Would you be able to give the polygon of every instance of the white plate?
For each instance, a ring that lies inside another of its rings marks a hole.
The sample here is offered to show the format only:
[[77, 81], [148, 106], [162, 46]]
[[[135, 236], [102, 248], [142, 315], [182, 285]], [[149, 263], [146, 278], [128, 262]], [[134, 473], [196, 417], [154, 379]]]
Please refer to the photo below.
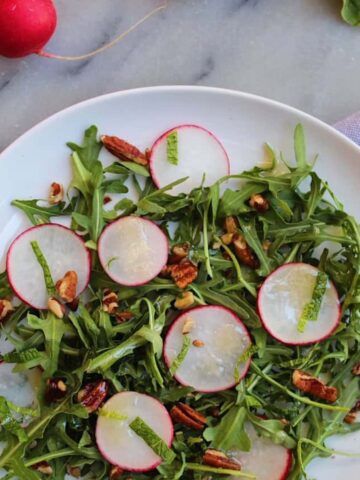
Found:
[[[308, 115], [292, 108], [270, 100], [238, 92], [212, 88], [180, 86], [148, 88], [115, 93], [89, 100], [62, 111], [36, 126], [21, 137], [0, 155], [0, 271], [4, 266], [4, 255], [11, 239], [28, 224], [22, 215], [9, 205], [13, 198], [47, 198], [49, 184], [54, 181], [66, 184], [70, 181], [69, 151], [65, 144], [69, 140], [80, 142], [85, 128], [95, 123], [102, 133], [119, 135], [142, 148], [149, 147], [157, 136], [174, 125], [185, 123], [199, 124], [214, 132], [223, 143], [229, 155], [233, 173], [251, 167], [263, 159], [263, 145], [266, 140], [284, 152], [287, 158], [293, 159], [292, 137], [295, 124], [301, 122], [305, 128], [309, 158], [319, 154], [316, 169], [320, 176], [328, 180], [337, 195], [341, 198], [349, 212], [357, 216], [360, 199], [360, 148], [331, 127]], [[360, 475], [360, 459], [338, 458], [317, 459], [307, 468], [310, 476], [319, 480], [338, 480], [340, 476], [349, 480], [358, 480]], [[360, 432], [330, 441], [332, 446], [347, 451], [360, 451]]]

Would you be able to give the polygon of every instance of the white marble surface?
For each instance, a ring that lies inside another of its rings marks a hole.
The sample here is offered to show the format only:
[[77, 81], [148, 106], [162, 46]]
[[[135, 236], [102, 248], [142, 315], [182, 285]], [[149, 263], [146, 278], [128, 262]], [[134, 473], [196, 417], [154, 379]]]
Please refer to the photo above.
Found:
[[[74, 63], [57, 61], [33, 56], [18, 60], [0, 59], [0, 113], [1, 117], [0, 150], [33, 125], [56, 111], [87, 98], [109, 92], [141, 86], [172, 84], [184, 84], [218, 86], [242, 90], [270, 97], [300, 108], [330, 123], [360, 108], [359, 80], [360, 76], [360, 28], [349, 27], [341, 21], [339, 14], [341, 0], [171, 0], [168, 9], [154, 17], [115, 47], [92, 59]], [[58, 28], [48, 47], [50, 51], [63, 54], [75, 54], [84, 53], [101, 45], [133, 23], [162, 0], [55, 0], [59, 16]]]

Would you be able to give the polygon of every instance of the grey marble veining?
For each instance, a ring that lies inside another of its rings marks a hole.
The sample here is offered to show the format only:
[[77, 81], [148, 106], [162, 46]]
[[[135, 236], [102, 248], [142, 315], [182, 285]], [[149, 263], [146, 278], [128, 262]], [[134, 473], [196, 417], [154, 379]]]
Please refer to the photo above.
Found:
[[[237, 89], [270, 97], [300, 108], [328, 122], [332, 122], [360, 108], [360, 28], [352, 28], [342, 22], [339, 15], [340, 0], [170, 0], [168, 8], [149, 20], [116, 46], [94, 58], [78, 62], [64, 62], [33, 56], [18, 60], [0, 59], [0, 113], [1, 117], [0, 150], [30, 127], [51, 114], [81, 100], [112, 91], [142, 86], [172, 84], [184, 84], [216, 86]], [[99, 47], [129, 26], [158, 4], [162, 0], [55, 0], [59, 16], [58, 28], [48, 47], [48, 51], [61, 54], [80, 54]]]

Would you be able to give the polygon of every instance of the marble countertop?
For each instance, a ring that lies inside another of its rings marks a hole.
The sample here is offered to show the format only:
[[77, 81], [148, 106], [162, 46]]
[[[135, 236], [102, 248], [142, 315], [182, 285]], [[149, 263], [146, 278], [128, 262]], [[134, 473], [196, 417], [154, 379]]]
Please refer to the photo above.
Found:
[[[64, 62], [33, 56], [18, 60], [0, 59], [0, 108], [2, 123], [0, 138], [0, 150], [30, 127], [53, 113], [82, 100], [109, 92], [141, 86], [183, 84], [216, 86], [241, 90], [269, 97], [293, 105], [330, 123], [360, 109], [359, 81], [360, 77], [360, 28], [350, 27], [341, 21], [339, 13], [341, 1], [334, 0], [170, 0], [168, 8], [150, 19], [116, 46], [91, 59], [78, 62]], [[158, 4], [161, 0], [75, 0], [55, 0], [59, 17], [57, 30], [47, 49], [58, 54], [80, 54], [99, 47], [135, 22]]]

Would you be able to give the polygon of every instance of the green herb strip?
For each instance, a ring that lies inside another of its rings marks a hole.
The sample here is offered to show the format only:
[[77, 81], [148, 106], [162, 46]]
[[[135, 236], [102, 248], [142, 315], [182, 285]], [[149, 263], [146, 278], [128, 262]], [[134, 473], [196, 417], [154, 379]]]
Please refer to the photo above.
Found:
[[251, 358], [253, 354], [257, 352], [258, 348], [254, 345], [250, 344], [239, 357], [235, 365], [234, 370], [234, 378], [236, 382], [239, 382], [240, 378], [240, 365], [246, 362]]
[[230, 475], [234, 477], [238, 477], [256, 480], [256, 476], [253, 474], [237, 470], [228, 469], [212, 467], [207, 465], [191, 463], [187, 463], [185, 467], [186, 469], [194, 471], [207, 472], [222, 475]]
[[189, 336], [184, 334], [183, 338], [183, 342], [182, 347], [179, 353], [172, 363], [169, 370], [171, 375], [174, 376], [174, 375], [185, 359], [190, 349], [191, 345], [191, 340]]
[[297, 331], [303, 333], [308, 322], [309, 321], [316, 321], [320, 310], [323, 298], [326, 292], [328, 278], [325, 272], [319, 271], [316, 280], [313, 292], [311, 301], [305, 305], [298, 323]]
[[128, 418], [128, 416], [120, 414], [118, 412], [111, 410], [109, 410], [103, 407], [98, 410], [98, 414], [99, 416], [107, 418], [121, 421], [129, 419]]
[[55, 287], [53, 279], [50, 270], [49, 266], [45, 257], [41, 250], [39, 245], [37, 241], [36, 242], [35, 240], [30, 242], [33, 251], [43, 271], [46, 288], [49, 295], [54, 295], [56, 291], [55, 292]]
[[167, 135], [166, 141], [167, 139], [167, 159], [170, 164], [174, 165], [178, 165], [178, 133], [176, 130]]
[[136, 417], [129, 425], [132, 430], [145, 441], [146, 444], [158, 455], [167, 463], [171, 463], [175, 459], [176, 455], [157, 434], [154, 430], [145, 423], [140, 417]]

